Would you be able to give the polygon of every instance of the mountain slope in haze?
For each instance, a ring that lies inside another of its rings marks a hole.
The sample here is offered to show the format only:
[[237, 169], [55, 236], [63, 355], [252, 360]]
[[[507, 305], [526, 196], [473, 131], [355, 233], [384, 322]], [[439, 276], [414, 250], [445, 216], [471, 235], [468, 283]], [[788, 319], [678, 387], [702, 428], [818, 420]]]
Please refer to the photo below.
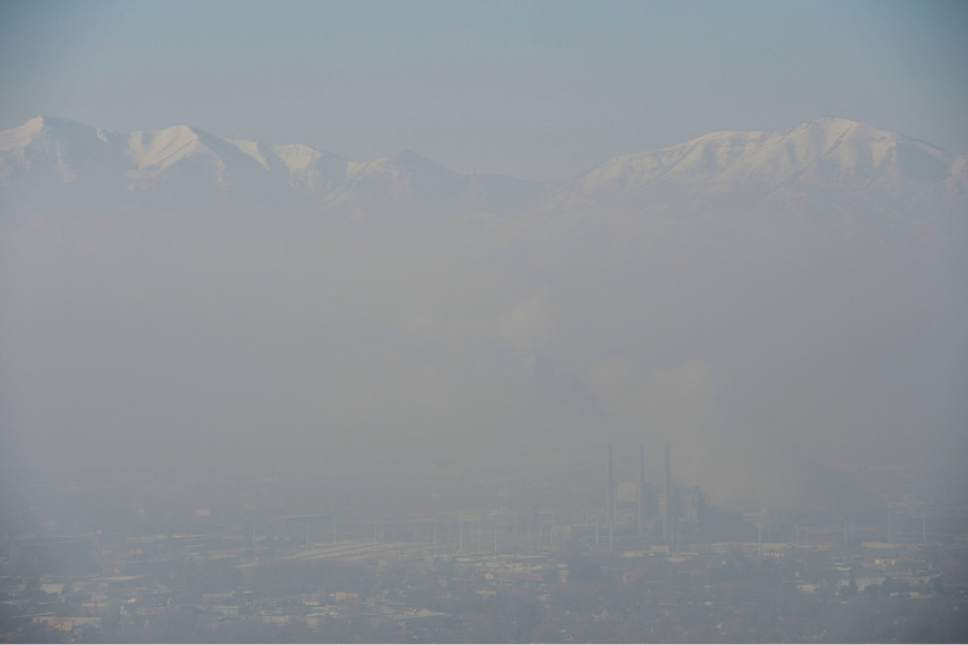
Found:
[[686, 211], [719, 205], [747, 207], [759, 204], [782, 207], [908, 209], [926, 206], [963, 205], [968, 199], [968, 156], [956, 156], [923, 142], [847, 119], [826, 118], [804, 123], [786, 132], [713, 132], [674, 146], [613, 158], [574, 179], [547, 185], [504, 176], [460, 174], [410, 151], [370, 161], [354, 161], [301, 144], [275, 145], [256, 141], [224, 138], [184, 124], [154, 131], [117, 133], [63, 119], [37, 116], [21, 126], [0, 132], [0, 197], [6, 202], [28, 205], [65, 203], [98, 207], [125, 205], [238, 205], [305, 206], [365, 212], [382, 208], [476, 212], [504, 212], [539, 208], [543, 210], [579, 210], [609, 207]]
[[[172, 472], [167, 464], [200, 472], [297, 467], [311, 473], [331, 468], [380, 473], [385, 463], [418, 469], [437, 458], [476, 468], [516, 464], [537, 477], [548, 468], [600, 468], [607, 441], [622, 447], [673, 445], [677, 477], [737, 501], [828, 510], [827, 500], [845, 501], [841, 482], [867, 482], [863, 469], [903, 466], [932, 490], [965, 492], [968, 293], [962, 286], [968, 247], [968, 209], [931, 216], [935, 204], [964, 202], [965, 159], [895, 134], [840, 120], [821, 120], [776, 133], [715, 133], [674, 147], [613, 159], [573, 180], [547, 186], [506, 178], [463, 175], [410, 152], [361, 163], [306, 146], [221, 138], [190, 126], [124, 135], [51, 118], [0, 133], [0, 183], [28, 217], [0, 202], [0, 393], [17, 460], [59, 473], [87, 469]], [[529, 217], [275, 217], [284, 204], [324, 213], [486, 212], [527, 210]], [[145, 217], [117, 205], [157, 207]]]
[[371, 161], [357, 162], [302, 144], [276, 145], [248, 140], [223, 138], [194, 127], [181, 125], [159, 130], [116, 133], [59, 118], [37, 117], [19, 127], [0, 132], [0, 190], [4, 201], [29, 205], [56, 205], [61, 203], [97, 207], [112, 207], [121, 205], [174, 206], [249, 205], [338, 207], [353, 210], [384, 207], [502, 209], [524, 206], [536, 193], [537, 185], [521, 180], [493, 175], [462, 175], [410, 152]]
[[531, 182], [501, 175], [466, 175], [455, 172], [408, 149], [394, 156], [363, 162], [351, 162], [344, 182], [327, 195], [326, 204], [337, 207], [364, 208], [391, 205], [436, 209], [456, 208], [487, 212], [523, 208], [532, 204], [541, 186]]
[[948, 203], [964, 200], [968, 192], [968, 164], [965, 156], [954, 156], [930, 144], [847, 119], [825, 118], [803, 123], [789, 131], [765, 132], [715, 131], [680, 144], [646, 152], [615, 157], [559, 188], [553, 203], [558, 207], [575, 208], [604, 205], [625, 206], [695, 203], [701, 205], [747, 205], [761, 201], [781, 203], [788, 206], [797, 201], [817, 201], [837, 197], [849, 202], [859, 197], [892, 203], [923, 199]]

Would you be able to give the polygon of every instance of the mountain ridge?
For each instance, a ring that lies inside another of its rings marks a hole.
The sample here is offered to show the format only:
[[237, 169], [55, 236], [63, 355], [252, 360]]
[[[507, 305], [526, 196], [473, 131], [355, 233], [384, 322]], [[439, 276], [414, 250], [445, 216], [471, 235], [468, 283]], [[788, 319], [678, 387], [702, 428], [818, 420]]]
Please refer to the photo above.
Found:
[[160, 129], [117, 132], [62, 118], [41, 115], [0, 133], [0, 201], [26, 204], [60, 196], [104, 206], [135, 202], [167, 204], [260, 203], [368, 210], [379, 207], [463, 209], [482, 213], [523, 210], [577, 210], [607, 206], [638, 208], [679, 203], [685, 195], [706, 201], [742, 196], [754, 199], [799, 196], [826, 197], [839, 192], [905, 199], [963, 200], [968, 194], [968, 159], [917, 139], [838, 116], [805, 121], [786, 131], [713, 131], [673, 145], [613, 157], [574, 177], [554, 182], [536, 182], [504, 175], [460, 173], [410, 150], [370, 160], [355, 160], [301, 143], [277, 144], [242, 138], [225, 138], [186, 123]]

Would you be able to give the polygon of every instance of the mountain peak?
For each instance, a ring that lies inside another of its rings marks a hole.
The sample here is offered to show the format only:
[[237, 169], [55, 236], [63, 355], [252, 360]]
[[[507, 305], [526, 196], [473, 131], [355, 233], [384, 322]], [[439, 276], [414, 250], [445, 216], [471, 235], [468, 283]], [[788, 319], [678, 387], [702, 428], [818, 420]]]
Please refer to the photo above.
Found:
[[21, 125], [18, 129], [21, 129], [27, 132], [39, 132], [51, 118], [44, 115], [37, 115]]
[[843, 117], [833, 116], [825, 116], [820, 118], [804, 121], [798, 127], [846, 128], [852, 128], [861, 127], [872, 128], [868, 124], [858, 121]]
[[806, 198], [831, 201], [833, 193], [848, 191], [853, 199], [874, 200], [884, 198], [893, 201], [904, 195], [919, 199], [950, 196], [963, 184], [957, 158], [931, 145], [858, 121], [840, 117], [827, 117], [803, 122], [789, 130], [767, 131], [725, 131], [709, 133], [682, 143], [655, 150], [615, 157], [589, 171], [560, 193], [559, 202], [585, 206], [602, 201], [641, 205], [688, 195], [705, 199], [734, 199], [750, 205], [758, 194], [779, 200], [786, 196], [795, 203]]
[[746, 195], [750, 204], [760, 196], [787, 196], [796, 201], [808, 194], [827, 199], [836, 191], [851, 191], [852, 199], [905, 195], [966, 194], [966, 162], [933, 146], [847, 118], [830, 116], [804, 122], [785, 131], [714, 131], [682, 143], [613, 158], [575, 179], [557, 185], [555, 189], [526, 181], [458, 173], [408, 148], [385, 158], [354, 162], [303, 144], [275, 145], [253, 140], [223, 138], [189, 124], [129, 133], [111, 132], [58, 117], [39, 115], [15, 128], [0, 131], [0, 187], [8, 194], [40, 196], [79, 189], [96, 181], [119, 192], [119, 199], [177, 194], [189, 204], [204, 194], [234, 195], [246, 201], [258, 196], [281, 201], [289, 192], [323, 205], [374, 204], [428, 204], [451, 208], [533, 208], [538, 192], [551, 208], [581, 208], [591, 204], [616, 202], [640, 209], [683, 194], [698, 201], [728, 195]]
[[20, 130], [26, 133], [37, 134], [44, 130], [49, 130], [53, 129], [62, 130], [101, 132], [105, 130], [71, 119], [57, 116], [45, 115], [41, 114], [30, 119], [14, 130]]
[[54, 127], [58, 125], [71, 125], [76, 126], [91, 127], [71, 119], [48, 115], [40, 114], [25, 122], [20, 127], [25, 129], [38, 130], [44, 127]]
[[8, 130], [0, 131], [0, 152], [7, 152], [25, 148], [33, 143], [42, 135], [46, 135], [50, 138], [58, 140], [75, 142], [95, 139], [103, 141], [112, 133], [69, 119], [44, 115], [39, 115], [30, 119], [19, 126]]
[[788, 134], [805, 133], [825, 137], [840, 137], [849, 135], [873, 138], [881, 137], [902, 138], [902, 135], [881, 129], [867, 123], [841, 117], [834, 117], [830, 116], [803, 122], [788, 132]]
[[42, 132], [45, 127], [47, 117], [41, 116], [36, 116], [19, 126], [8, 130], [0, 131], [0, 152], [12, 151], [27, 146], [36, 136]]
[[396, 163], [404, 167], [415, 168], [419, 167], [436, 169], [441, 170], [447, 170], [438, 163], [410, 149], [404, 149], [395, 155], [393, 158]]

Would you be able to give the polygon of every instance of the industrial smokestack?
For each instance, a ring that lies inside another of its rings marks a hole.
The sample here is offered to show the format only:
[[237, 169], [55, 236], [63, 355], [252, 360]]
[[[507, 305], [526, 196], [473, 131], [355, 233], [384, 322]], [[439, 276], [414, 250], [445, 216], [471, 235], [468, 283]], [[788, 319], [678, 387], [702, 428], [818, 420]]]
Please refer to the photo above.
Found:
[[645, 520], [644, 516], [645, 510], [645, 449], [644, 444], [640, 444], [639, 483], [637, 501], [637, 511], [636, 534], [639, 539], [643, 538], [644, 534], [644, 526]]
[[615, 509], [615, 494], [614, 483], [613, 460], [613, 453], [611, 443], [608, 446], [608, 482], [607, 511], [609, 551], [614, 550], [614, 531]]
[[668, 443], [665, 446], [665, 466], [664, 499], [663, 539], [671, 549], [674, 541], [673, 515], [672, 508], [672, 486], [671, 463], [671, 449]]

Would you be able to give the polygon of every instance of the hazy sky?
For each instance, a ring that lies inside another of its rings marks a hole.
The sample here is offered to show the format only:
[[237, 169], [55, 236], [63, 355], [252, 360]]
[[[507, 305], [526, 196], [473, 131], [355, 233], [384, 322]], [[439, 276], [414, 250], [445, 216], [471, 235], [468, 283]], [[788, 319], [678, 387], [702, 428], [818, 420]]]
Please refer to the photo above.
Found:
[[[426, 172], [428, 201], [419, 201], [424, 179], [351, 184], [374, 201], [347, 202], [359, 218], [236, 208], [168, 214], [163, 192], [143, 192], [159, 210], [57, 208], [39, 217], [0, 217], [0, 430], [0, 461], [17, 462], [30, 474], [162, 467], [379, 471], [391, 462], [418, 472], [432, 462], [572, 467], [575, 459], [603, 454], [603, 443], [674, 442], [681, 478], [740, 501], [771, 496], [806, 505], [841, 501], [832, 482], [872, 482], [884, 472], [964, 498], [968, 444], [968, 294], [963, 287], [968, 231], [964, 210], [934, 207], [965, 192], [964, 166], [947, 165], [922, 181], [924, 155], [903, 144], [869, 182], [867, 152], [799, 161], [774, 184], [700, 170], [680, 182], [645, 184], [575, 211], [529, 212], [527, 217], [488, 216], [446, 200], [454, 183]], [[16, 126], [37, 113], [62, 116], [122, 132], [188, 123], [224, 136], [307, 143], [360, 160], [411, 148], [456, 169], [546, 178], [571, 174], [613, 155], [665, 145], [716, 129], [784, 129], [828, 114], [852, 118], [968, 153], [967, 2], [857, 2], [500, 3], [0, 2], [0, 127]], [[103, 190], [130, 185], [111, 155], [77, 153], [77, 174], [62, 149], [42, 142], [1, 169], [13, 190], [55, 187]], [[192, 202], [197, 186], [223, 187], [216, 160], [201, 153], [169, 167], [157, 184]], [[861, 131], [857, 151], [891, 150]]]
[[714, 129], [782, 129], [824, 115], [844, 116], [923, 138], [955, 152], [968, 151], [966, 63], [968, 59], [968, 3], [960, 2], [897, 2], [880, 0], [849, 2], [351, 2], [4, 2], [0, 7], [0, 127], [11, 127], [39, 113], [63, 116], [118, 130], [154, 128], [186, 122], [228, 136], [247, 136], [277, 142], [302, 141], [355, 158], [366, 158], [410, 148], [457, 168], [544, 177], [573, 173], [609, 156], [675, 142]]

